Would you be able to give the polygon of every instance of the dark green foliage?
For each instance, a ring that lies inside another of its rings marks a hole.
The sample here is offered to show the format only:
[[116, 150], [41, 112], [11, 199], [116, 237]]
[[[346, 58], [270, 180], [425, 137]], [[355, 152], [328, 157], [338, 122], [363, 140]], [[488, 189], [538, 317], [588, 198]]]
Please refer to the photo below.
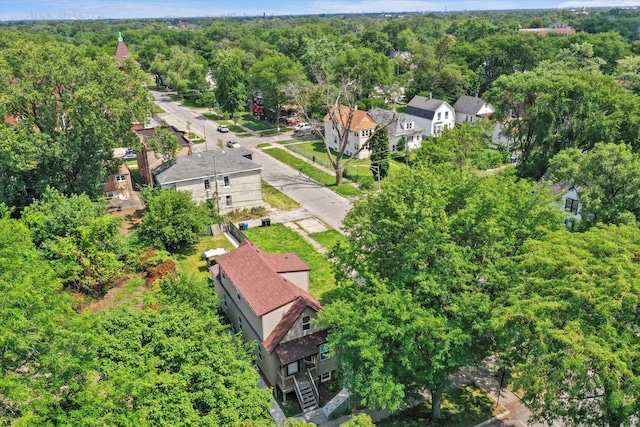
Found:
[[23, 210], [24, 224], [29, 228], [34, 242], [54, 267], [57, 275], [61, 278], [65, 286], [73, 290], [100, 296], [104, 294], [109, 286], [121, 275], [123, 266], [120, 260], [124, 247], [123, 240], [118, 232], [118, 228], [120, 221], [107, 215], [105, 202], [92, 202], [87, 195], [66, 196], [54, 189], [48, 188], [40, 200], [34, 202]]
[[207, 218], [201, 216], [201, 210], [191, 199], [191, 193], [172, 190], [163, 190], [147, 188], [143, 192], [143, 198], [147, 206], [147, 210], [142, 219], [142, 223], [137, 232], [140, 241], [157, 248], [175, 252], [198, 241], [198, 236], [202, 231]]
[[[337, 277], [343, 293], [321, 313], [322, 324], [333, 327], [329, 335], [329, 341], [343, 367], [346, 385], [368, 405], [394, 409], [404, 400], [423, 390], [430, 390], [437, 400], [449, 385], [451, 374], [484, 358], [492, 346], [490, 320], [496, 304], [492, 282], [496, 273], [495, 266], [500, 259], [516, 254], [524, 239], [541, 235], [545, 228], [556, 229], [563, 227], [559, 212], [544, 195], [545, 190], [507, 173], [484, 176], [447, 165], [415, 168], [397, 173], [392, 181], [385, 181], [381, 192], [373, 194], [356, 204], [344, 221], [350, 243], [333, 251], [338, 261]], [[354, 282], [351, 273], [356, 270], [361, 278]], [[434, 406], [434, 419], [439, 418], [437, 402]]]
[[375, 134], [368, 140], [371, 164], [370, 168], [375, 178], [378, 180], [386, 178], [389, 168], [389, 145], [388, 132], [386, 127], [383, 127], [376, 130]]
[[640, 351], [638, 308], [640, 291], [640, 230], [636, 227], [622, 226], [597, 226], [583, 233], [557, 231], [525, 243], [518, 256], [503, 263], [504, 276], [500, 281], [507, 291], [506, 310], [500, 314], [497, 329], [500, 333], [504, 362], [513, 374], [512, 379], [516, 388], [524, 392], [524, 399], [538, 421], [562, 420], [567, 426], [590, 425], [615, 426], [632, 425], [640, 404], [640, 364], [637, 359]]
[[217, 100], [221, 110], [226, 113], [230, 113], [232, 120], [235, 112], [242, 110], [245, 105], [248, 96], [244, 81], [244, 75], [239, 57], [231, 51], [220, 51], [215, 58], [215, 65], [213, 68], [216, 81], [216, 87], [215, 91]]
[[597, 142], [630, 144], [636, 151], [640, 143], [640, 99], [609, 76], [577, 70], [540, 67], [533, 71], [504, 76], [497, 80], [488, 98], [496, 108], [500, 118], [506, 118], [510, 113], [517, 114], [517, 119], [506, 120], [506, 132], [514, 141], [514, 148], [520, 152], [518, 168], [523, 176], [539, 179], [546, 171], [549, 159], [565, 148], [576, 148], [580, 150], [591, 150]]
[[550, 168], [553, 180], [576, 188], [582, 205], [581, 215], [582, 219], [577, 226], [581, 229], [586, 229], [598, 223], [611, 224], [622, 224], [637, 225], [640, 221], [640, 154], [632, 152], [629, 146], [622, 144], [596, 144], [594, 148], [586, 154], [575, 148], [563, 150], [550, 161]]
[[113, 147], [129, 147], [136, 137], [131, 130], [132, 122], [144, 122], [149, 106], [140, 72], [129, 62], [123, 63], [124, 71], [119, 69], [112, 55], [99, 55], [94, 59], [86, 55], [84, 50], [67, 44], [55, 42], [32, 43], [21, 39], [0, 50], [0, 116], [24, 118], [14, 127], [1, 121], [0, 128], [3, 155], [0, 161], [0, 179], [7, 184], [0, 189], [0, 200], [12, 206], [23, 207], [42, 195], [48, 185], [54, 187], [65, 194], [86, 193], [94, 199], [102, 195], [108, 171], [114, 166], [112, 156]]

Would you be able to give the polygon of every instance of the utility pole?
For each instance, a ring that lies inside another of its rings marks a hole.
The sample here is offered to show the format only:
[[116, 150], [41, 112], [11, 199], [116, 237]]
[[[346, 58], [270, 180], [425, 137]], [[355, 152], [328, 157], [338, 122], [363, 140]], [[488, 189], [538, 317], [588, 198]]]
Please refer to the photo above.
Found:
[[218, 189], [217, 166], [216, 168], [216, 157], [214, 153], [213, 160], [214, 170], [215, 190], [215, 194], [217, 210], [218, 210], [217, 214], [220, 215], [220, 205]]
[[[203, 126], [203, 130], [205, 146], [205, 151], [208, 151], [207, 145], [206, 132], [206, 128], [204, 124]], [[215, 157], [214, 158], [215, 160]]]

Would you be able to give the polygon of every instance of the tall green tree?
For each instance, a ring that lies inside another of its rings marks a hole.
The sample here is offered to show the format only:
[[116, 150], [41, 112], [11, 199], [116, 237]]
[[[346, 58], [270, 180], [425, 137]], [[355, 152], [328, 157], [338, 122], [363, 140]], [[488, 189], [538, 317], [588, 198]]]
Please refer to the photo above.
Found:
[[515, 387], [523, 392], [523, 399], [532, 411], [535, 420], [549, 422], [560, 418], [568, 426], [595, 425], [616, 427], [632, 425], [640, 406], [640, 342], [638, 338], [639, 322], [640, 270], [640, 231], [637, 227], [621, 226], [597, 226], [583, 233], [572, 233], [563, 229], [524, 244], [519, 255], [506, 261], [502, 280], [508, 296], [505, 309], [498, 317], [497, 327], [503, 349], [503, 359], [512, 376]]
[[[0, 123], [1, 134], [9, 137], [9, 158], [18, 164], [5, 169], [0, 167], [3, 182], [10, 184], [2, 190], [3, 201], [12, 206], [24, 207], [44, 193], [47, 186], [55, 187], [65, 194], [86, 193], [94, 199], [103, 194], [103, 186], [113, 161], [113, 147], [129, 146], [137, 139], [131, 128], [133, 123], [144, 121], [150, 106], [146, 91], [142, 86], [144, 79], [139, 70], [127, 63], [124, 70], [120, 70], [113, 55], [101, 55], [94, 59], [85, 55], [83, 49], [59, 42], [45, 42], [37, 43], [21, 40], [0, 50], [1, 73], [0, 84], [0, 116], [21, 118], [16, 126]], [[7, 127], [16, 130], [16, 135], [10, 136]]]
[[389, 163], [390, 157], [388, 133], [386, 127], [380, 129], [370, 138], [368, 142], [370, 153], [371, 164], [370, 169], [374, 175], [374, 179], [380, 180], [386, 178], [389, 170]]
[[24, 209], [23, 214], [24, 224], [30, 229], [34, 242], [52, 264], [65, 286], [73, 290], [100, 296], [104, 294], [110, 285], [121, 275], [123, 265], [120, 260], [123, 251], [124, 243], [118, 231], [120, 220], [108, 216], [105, 202], [92, 202], [86, 194], [66, 196], [52, 188], [48, 188], [41, 198]]
[[47, 261], [33, 244], [30, 231], [21, 221], [9, 219], [0, 213], [0, 396], [0, 417], [3, 425], [43, 425], [47, 424], [39, 415], [52, 405], [63, 405], [67, 403], [67, 396], [76, 392], [84, 382], [83, 367], [91, 363], [91, 343], [73, 321], [75, 314], [71, 308], [71, 302], [66, 293], [62, 292], [62, 283]]
[[518, 168], [522, 175], [538, 179], [546, 172], [549, 159], [565, 148], [576, 148], [589, 151], [597, 142], [630, 144], [636, 151], [640, 146], [640, 98], [623, 87], [610, 76], [569, 69], [565, 70], [541, 67], [533, 71], [504, 76], [497, 80], [487, 98], [497, 109], [497, 117], [505, 119], [505, 132], [514, 142], [514, 149], [520, 152]]
[[380, 193], [369, 195], [354, 206], [345, 219], [345, 229], [349, 237], [347, 245], [335, 250], [341, 295], [320, 314], [321, 324], [331, 327], [328, 339], [342, 367], [345, 384], [368, 405], [396, 410], [402, 401], [428, 389], [433, 397], [433, 420], [439, 420], [443, 393], [451, 384], [451, 375], [463, 367], [474, 365], [485, 357], [493, 346], [490, 322], [496, 301], [492, 286], [497, 261], [516, 253], [523, 241], [530, 237], [539, 237], [545, 228], [557, 229], [563, 226], [559, 211], [550, 205], [543, 188], [516, 178], [512, 172], [489, 176], [445, 166], [412, 168], [397, 174], [394, 180], [384, 182]]
[[191, 199], [191, 193], [172, 190], [160, 190], [147, 187], [143, 192], [143, 198], [147, 207], [147, 211], [142, 218], [142, 222], [137, 232], [139, 238], [142, 242], [155, 247], [173, 252], [197, 242], [199, 234], [203, 229], [206, 219], [201, 215], [201, 211]]
[[597, 223], [612, 224], [626, 223], [631, 225], [640, 223], [640, 154], [632, 152], [629, 146], [622, 144], [596, 144], [593, 149], [585, 153], [576, 148], [563, 150], [550, 161], [550, 169], [552, 173], [552, 180], [563, 183], [576, 188], [582, 205], [581, 220], [577, 227], [584, 229], [591, 227]]
[[278, 121], [281, 107], [286, 102], [285, 87], [289, 84], [303, 77], [302, 66], [281, 54], [268, 56], [252, 65], [248, 72], [248, 78], [251, 89], [261, 91], [264, 101], [264, 108], [271, 110], [274, 115], [273, 120]]
[[213, 69], [216, 82], [215, 94], [222, 111], [230, 114], [232, 120], [236, 111], [240, 111], [246, 103], [248, 94], [244, 82], [244, 74], [239, 57], [231, 51], [221, 51], [216, 55], [215, 64]]

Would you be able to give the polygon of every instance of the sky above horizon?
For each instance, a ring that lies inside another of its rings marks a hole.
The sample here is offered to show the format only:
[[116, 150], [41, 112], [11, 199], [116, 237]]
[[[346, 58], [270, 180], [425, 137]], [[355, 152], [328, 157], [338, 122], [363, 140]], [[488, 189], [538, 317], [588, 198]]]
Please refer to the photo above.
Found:
[[640, 0], [522, 0], [450, 0], [445, 2], [439, 1], [417, 0], [239, 0], [232, 1], [208, 0], [147, 0], [0, 0], [0, 21], [32, 19], [79, 19], [193, 17], [202, 17], [274, 15], [292, 15], [375, 12], [432, 12], [476, 10], [527, 9], [542, 9], [620, 6], [625, 7], [640, 6]]

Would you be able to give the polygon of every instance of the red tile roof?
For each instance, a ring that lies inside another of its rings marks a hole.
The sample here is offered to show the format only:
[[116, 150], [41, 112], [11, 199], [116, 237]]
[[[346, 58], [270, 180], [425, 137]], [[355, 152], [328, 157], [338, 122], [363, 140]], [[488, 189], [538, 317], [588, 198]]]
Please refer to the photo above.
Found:
[[[258, 316], [262, 316], [274, 310], [302, 298], [311, 307], [317, 311], [322, 308], [319, 302], [309, 294], [279, 274], [289, 271], [302, 271], [297, 269], [301, 267], [306, 264], [294, 254], [286, 254], [289, 258], [269, 256], [246, 239], [234, 250], [217, 258], [221, 271], [226, 274], [254, 313]], [[296, 268], [292, 270], [282, 270], [289, 265]], [[288, 259], [294, 257], [298, 258], [298, 261]], [[311, 269], [307, 265], [306, 270]]]
[[281, 365], [285, 365], [312, 355], [319, 353], [319, 345], [327, 343], [327, 330], [322, 330], [315, 333], [308, 335], [289, 341], [283, 343], [277, 346], [276, 353], [280, 361]]
[[351, 131], [359, 131], [365, 129], [373, 129], [377, 126], [376, 122], [372, 119], [366, 111], [360, 110], [352, 110], [349, 106], [340, 105], [339, 107], [339, 111], [336, 111], [338, 108], [334, 106], [329, 113], [327, 113], [324, 119], [325, 122], [332, 120], [340, 123], [343, 127], [349, 125]]

